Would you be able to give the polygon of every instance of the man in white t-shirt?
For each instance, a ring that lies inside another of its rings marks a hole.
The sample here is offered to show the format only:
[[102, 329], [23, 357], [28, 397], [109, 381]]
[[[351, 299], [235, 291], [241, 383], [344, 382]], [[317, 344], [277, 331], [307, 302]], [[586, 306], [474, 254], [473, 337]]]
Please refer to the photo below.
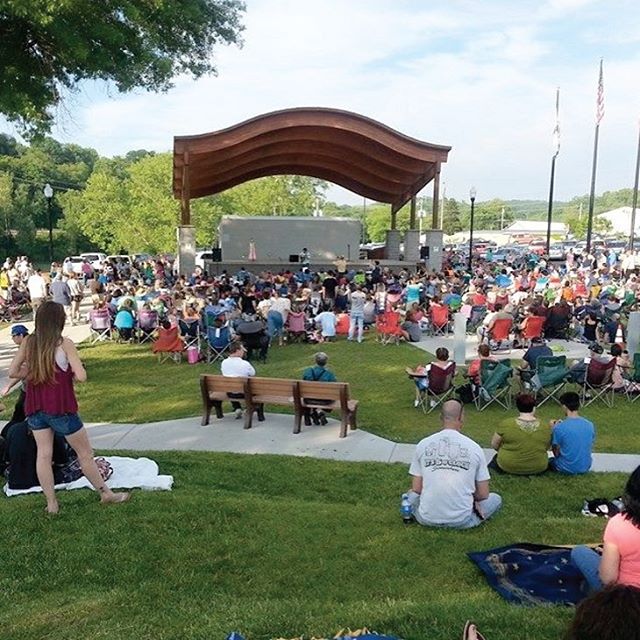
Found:
[[33, 311], [34, 314], [47, 296], [47, 287], [44, 279], [41, 274], [41, 270], [37, 269], [27, 280], [27, 286]]
[[[255, 376], [256, 372], [251, 363], [244, 359], [246, 352], [244, 345], [238, 341], [231, 343], [228, 353], [228, 357], [221, 363], [221, 372], [224, 377], [250, 377]], [[238, 400], [244, 398], [243, 394], [229, 394], [228, 395], [231, 400], [231, 405], [235, 412], [236, 419], [242, 419], [242, 407]], [[261, 404], [257, 412], [259, 421], [264, 421], [263, 408]]]
[[366, 300], [366, 294], [362, 291], [362, 287], [360, 285], [356, 285], [355, 290], [351, 291], [350, 298], [351, 307], [350, 310], [350, 324], [348, 336], [348, 340], [352, 342], [357, 326], [358, 332], [358, 342], [361, 343], [363, 338], [364, 311], [364, 307]]
[[463, 405], [455, 399], [443, 403], [441, 414], [442, 430], [425, 438], [418, 443], [409, 471], [413, 479], [409, 498], [415, 519], [422, 525], [462, 529], [474, 527], [491, 517], [501, 507], [502, 499], [498, 494], [489, 492], [489, 474], [485, 457], [480, 445], [461, 433], [464, 416]]

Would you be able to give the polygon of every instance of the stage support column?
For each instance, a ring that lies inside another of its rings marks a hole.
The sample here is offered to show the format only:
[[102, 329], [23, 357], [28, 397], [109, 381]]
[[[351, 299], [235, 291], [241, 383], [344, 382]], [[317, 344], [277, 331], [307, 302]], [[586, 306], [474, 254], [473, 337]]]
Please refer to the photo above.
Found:
[[434, 230], [439, 229], [439, 211], [440, 189], [440, 178], [441, 166], [440, 162], [436, 162], [436, 167], [433, 186], [433, 194], [432, 217], [432, 229]]
[[182, 225], [177, 228], [178, 262], [178, 274], [190, 277], [195, 269], [195, 256], [196, 250], [195, 227], [190, 225]]
[[423, 261], [428, 269], [435, 271], [440, 271], [442, 267], [442, 258], [443, 236], [442, 230], [437, 229], [433, 230], [424, 230], [423, 233], [425, 240], [424, 245], [428, 251], [428, 254]]
[[412, 196], [410, 203], [410, 214], [409, 229], [416, 229], [416, 196]]
[[420, 234], [419, 230], [411, 228], [405, 232], [404, 239], [404, 257], [405, 261], [415, 264], [420, 261]]
[[395, 229], [391, 229], [386, 231], [386, 259], [391, 260], [399, 260], [400, 252], [401, 232]]
[[459, 312], [453, 314], [454, 322], [454, 361], [457, 365], [461, 366], [465, 364], [466, 356], [466, 339], [467, 319], [465, 315]]

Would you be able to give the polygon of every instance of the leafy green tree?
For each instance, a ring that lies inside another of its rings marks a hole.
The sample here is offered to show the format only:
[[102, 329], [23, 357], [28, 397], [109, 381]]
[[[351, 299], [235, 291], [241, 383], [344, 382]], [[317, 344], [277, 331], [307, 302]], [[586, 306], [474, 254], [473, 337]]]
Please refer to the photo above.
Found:
[[[583, 208], [582, 214], [577, 208], [570, 208], [565, 214], [564, 222], [568, 227], [571, 234], [576, 238], [581, 239], [585, 239], [587, 234], [588, 220], [587, 208]], [[593, 223], [593, 232], [604, 234], [611, 230], [612, 226], [611, 222], [605, 218], [600, 218], [594, 214]]]
[[83, 80], [104, 80], [113, 83], [118, 90], [124, 92], [139, 88], [155, 91], [167, 91], [176, 75], [189, 74], [196, 78], [216, 71], [211, 51], [218, 44], [240, 44], [240, 17], [245, 5], [238, 0], [103, 0], [92, 2], [81, 0], [30, 0], [6, 0], [0, 10], [0, 111], [10, 120], [18, 122], [28, 131], [45, 131], [50, 128], [55, 110], [66, 91], [73, 90]]
[[442, 225], [444, 234], [451, 235], [463, 230], [463, 228], [460, 216], [460, 208], [458, 202], [453, 198], [444, 199], [443, 212], [443, 220]]

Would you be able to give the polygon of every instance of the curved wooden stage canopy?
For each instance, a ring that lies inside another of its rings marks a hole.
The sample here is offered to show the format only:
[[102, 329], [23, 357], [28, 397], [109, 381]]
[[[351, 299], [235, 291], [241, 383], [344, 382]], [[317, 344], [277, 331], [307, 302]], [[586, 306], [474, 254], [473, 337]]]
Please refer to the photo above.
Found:
[[415, 195], [434, 179], [434, 218], [437, 222], [437, 212], [440, 166], [446, 160], [451, 147], [431, 144], [409, 137], [374, 120], [348, 111], [325, 108], [293, 108], [261, 115], [225, 129], [210, 133], [174, 137], [173, 176], [173, 194], [182, 202], [182, 225], [190, 225], [189, 199], [216, 194], [252, 179], [273, 175], [303, 175], [330, 181], [369, 199], [392, 204], [392, 221], [391, 228], [395, 228], [395, 213], [412, 199], [412, 218], [415, 223]]

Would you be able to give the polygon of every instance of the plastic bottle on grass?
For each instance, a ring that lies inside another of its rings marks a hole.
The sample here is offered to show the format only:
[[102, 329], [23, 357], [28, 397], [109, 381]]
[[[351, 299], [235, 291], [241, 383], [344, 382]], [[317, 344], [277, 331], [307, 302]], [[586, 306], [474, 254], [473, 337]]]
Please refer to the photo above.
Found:
[[412, 510], [408, 495], [407, 493], [402, 495], [400, 512], [401, 512], [402, 519], [404, 524], [410, 524], [413, 519]]

